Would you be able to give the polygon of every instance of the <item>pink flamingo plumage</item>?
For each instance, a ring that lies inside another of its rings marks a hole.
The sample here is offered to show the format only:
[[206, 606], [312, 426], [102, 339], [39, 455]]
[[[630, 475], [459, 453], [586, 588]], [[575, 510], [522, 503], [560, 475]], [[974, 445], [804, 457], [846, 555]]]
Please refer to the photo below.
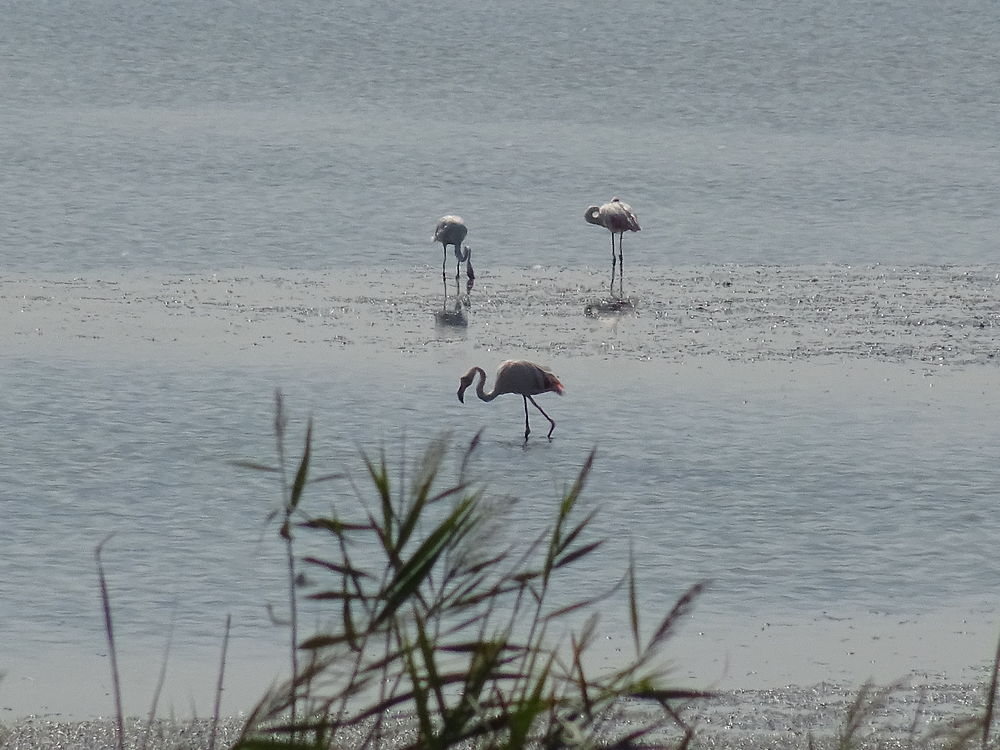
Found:
[[468, 279], [472, 282], [475, 278], [474, 272], [471, 262], [471, 249], [467, 246], [463, 248], [462, 244], [468, 232], [467, 226], [461, 217], [454, 215], [446, 215], [438, 221], [432, 241], [442, 243], [444, 251], [442, 269], [442, 276], [445, 277], [445, 267], [447, 260], [447, 245], [453, 245], [457, 261], [456, 268], [456, 280], [459, 276], [461, 263], [465, 261]]
[[619, 284], [619, 293], [623, 295], [623, 262], [621, 244], [624, 231], [641, 231], [637, 218], [630, 205], [623, 202], [617, 197], [613, 197], [611, 201], [600, 206], [589, 206], [585, 213], [585, 219], [589, 223], [605, 227], [611, 233], [612, 263], [611, 294], [614, 294], [613, 290], [616, 260], [614, 235], [619, 234], [618, 248]]
[[478, 374], [476, 393], [480, 399], [488, 402], [505, 393], [517, 394], [523, 396], [525, 413], [525, 440], [527, 441], [530, 431], [527, 406], [529, 399], [550, 423], [550, 429], [547, 436], [550, 440], [556, 423], [534, 400], [533, 396], [548, 392], [563, 393], [564, 387], [558, 378], [551, 371], [537, 364], [524, 360], [506, 360], [498, 366], [493, 388], [489, 393], [485, 391], [486, 372], [480, 367], [472, 367], [460, 380], [458, 399], [464, 403], [464, 393]]

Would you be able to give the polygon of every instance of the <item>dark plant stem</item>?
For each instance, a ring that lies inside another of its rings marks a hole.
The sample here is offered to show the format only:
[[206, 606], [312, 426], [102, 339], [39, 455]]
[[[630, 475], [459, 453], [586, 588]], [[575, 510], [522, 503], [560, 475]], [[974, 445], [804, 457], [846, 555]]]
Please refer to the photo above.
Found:
[[214, 750], [217, 735], [217, 731], [221, 710], [221, 701], [223, 692], [225, 668], [227, 656], [228, 645], [231, 628], [231, 615], [227, 615], [220, 662], [219, 673], [216, 689], [215, 701], [213, 713], [212, 724], [208, 747], [208, 750]]
[[147, 720], [139, 750], [144, 750], [148, 745], [148, 741], [151, 734], [153, 723], [155, 719], [158, 703], [166, 678], [167, 667], [169, 662], [169, 657], [171, 649], [174, 623], [172, 621], [166, 644], [164, 648], [164, 653]]
[[297, 722], [297, 710], [296, 683], [299, 672], [298, 655], [298, 625], [296, 587], [296, 574], [293, 541], [291, 530], [291, 518], [293, 511], [293, 501], [287, 477], [284, 442], [287, 419], [283, 406], [283, 394], [279, 391], [275, 392], [275, 430], [279, 467], [281, 474], [283, 505], [283, 517], [280, 533], [285, 542], [288, 579], [289, 612], [290, 626], [290, 663], [292, 676], [290, 702], [290, 725], [295, 726]]
[[109, 593], [101, 556], [102, 549], [114, 534], [107, 535], [97, 546], [95, 550], [95, 555], [105, 623], [105, 630], [109, 647], [109, 653], [111, 664], [112, 680], [116, 714], [116, 727], [118, 746], [119, 750], [124, 750], [124, 718], [121, 693], [120, 674], [118, 666]]
[[[295, 588], [296, 584], [296, 577], [295, 562], [292, 537], [289, 532], [286, 537], [286, 548], [289, 588], [290, 628], [290, 658], [292, 674], [295, 678], [299, 674], [298, 651], [297, 647], [298, 641], [298, 627], [297, 600]], [[293, 693], [291, 697], [291, 720], [293, 725], [295, 724], [297, 709], [297, 701], [293, 687]], [[287, 515], [284, 528], [288, 528], [290, 522]]]
[[993, 721], [998, 689], [998, 679], [1000, 679], [1000, 643], [999, 641], [993, 661], [990, 684], [987, 693], [985, 711], [983, 721], [982, 749], [985, 750], [988, 746]]

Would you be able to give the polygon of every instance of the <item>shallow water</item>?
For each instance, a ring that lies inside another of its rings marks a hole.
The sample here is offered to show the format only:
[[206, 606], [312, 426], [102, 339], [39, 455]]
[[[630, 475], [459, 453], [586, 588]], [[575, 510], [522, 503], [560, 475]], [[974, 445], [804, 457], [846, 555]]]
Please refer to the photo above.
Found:
[[[273, 478], [233, 466], [235, 460], [274, 461], [273, 392], [281, 389], [291, 416], [291, 450], [299, 445], [308, 416], [315, 420], [315, 472], [350, 471], [364, 487], [360, 451], [415, 457], [430, 437], [450, 433], [457, 447], [484, 430], [472, 467], [506, 511], [498, 542], [537, 536], [591, 449], [598, 451], [583, 503], [599, 510], [595, 534], [613, 540], [565, 579], [569, 598], [579, 583], [610, 587], [635, 552], [647, 628], [695, 581], [712, 581], [671, 653], [693, 680], [724, 679], [741, 688], [876, 674], [891, 680], [914, 668], [954, 674], [989, 658], [995, 610], [995, 445], [1000, 439], [1000, 401], [994, 398], [993, 276], [985, 268], [691, 267], [651, 272], [634, 286], [635, 312], [609, 318], [586, 314], [601, 297], [603, 274], [542, 269], [486, 274], [460, 303], [466, 326], [440, 326], [434, 314], [454, 303], [420, 270], [401, 275], [256, 273], [232, 278], [154, 275], [91, 278], [17, 277], [0, 283], [12, 359], [2, 389], [9, 421], [5, 503], [12, 510], [1, 541], [12, 556], [3, 588], [4, 626], [30, 664], [48, 651], [70, 660], [105, 651], [92, 550], [112, 531], [105, 553], [121, 646], [148, 676], [169, 632], [180, 673], [205, 675], [227, 614], [234, 616], [234, 670], [278, 671], [282, 633], [269, 619], [265, 605], [283, 606], [283, 565], [271, 514], [280, 500]], [[539, 417], [527, 445], [517, 398], [456, 401], [457, 377], [475, 362], [490, 369], [501, 356], [525, 356], [550, 364], [566, 384], [566, 396], [539, 399], [558, 423], [551, 443]], [[902, 627], [929, 618], [939, 627], [964, 632], [944, 661], [920, 644], [934, 629]], [[624, 601], [604, 611], [602, 630], [613, 653], [624, 646]], [[310, 499], [318, 513], [332, 500], [350, 505], [353, 490], [320, 486]], [[773, 656], [804, 648], [797, 667]], [[59, 540], [59, 554], [46, 553], [39, 540]], [[38, 598], [39, 579], [53, 594]], [[880, 637], [886, 650], [866, 651]]]
[[[280, 554], [268, 516], [278, 503], [274, 483], [231, 462], [270, 459], [273, 390], [286, 392], [295, 436], [315, 417], [318, 469], [357, 469], [359, 450], [416, 451], [427, 438], [449, 431], [458, 445], [484, 428], [476, 467], [497, 495], [518, 495], [509, 534], [535, 533], [590, 450], [599, 451], [585, 500], [600, 508], [599, 530], [634, 544], [652, 620], [695, 580], [712, 579], [678, 651], [685, 679], [723, 678], [747, 687], [932, 669], [953, 676], [991, 653], [997, 617], [993, 493], [997, 415], [995, 98], [1000, 12], [990, 4], [815, 2], [776, 8], [627, 0], [616, 6], [625, 35], [567, 3], [371, 5], [301, 2], [293, 10], [238, 0], [206, 8], [188, 0], [145, 8], [116, 0], [47, 0], [8, 7], [0, 33], [5, 69], [0, 117], [0, 332], [5, 425], [0, 636], [18, 649], [1, 657], [0, 708], [93, 716], [108, 706], [106, 657], [95, 585], [93, 546], [113, 532], [105, 551], [120, 638], [141, 712], [164, 638], [174, 629], [172, 706], [206, 708], [219, 639], [225, 613], [235, 616], [232, 670], [251, 693], [230, 692], [229, 712], [245, 708], [282, 659], [264, 605], [283, 601]], [[558, 423], [553, 441], [520, 439], [522, 411], [515, 398], [458, 404], [457, 375], [513, 356], [549, 363], [567, 384], [567, 396], [543, 401]], [[624, 239], [626, 305], [608, 301], [608, 233], [584, 223], [583, 209], [617, 195], [633, 204], [644, 230]], [[466, 218], [478, 279], [470, 292], [439, 280], [433, 224], [445, 212]], [[610, 544], [579, 575], [589, 583], [621, 569], [628, 548]], [[607, 609], [610, 658], [621, 645], [614, 606]]]

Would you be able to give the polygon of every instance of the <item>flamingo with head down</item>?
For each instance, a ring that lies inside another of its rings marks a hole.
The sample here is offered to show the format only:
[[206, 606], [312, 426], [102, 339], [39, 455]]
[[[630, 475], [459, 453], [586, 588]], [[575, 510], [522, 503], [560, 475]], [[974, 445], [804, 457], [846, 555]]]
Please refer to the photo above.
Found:
[[461, 246], [468, 232], [468, 228], [462, 218], [456, 215], [447, 215], [439, 219], [432, 241], [442, 243], [444, 253], [442, 267], [442, 276], [445, 277], [445, 265], [447, 261], [447, 245], [453, 245], [457, 261], [456, 268], [456, 280], [459, 276], [461, 263], [465, 262], [468, 279], [471, 281], [475, 279], [474, 271], [471, 262], [471, 248]]
[[536, 407], [550, 423], [550, 429], [547, 436], [550, 440], [556, 423], [535, 401], [533, 396], [548, 392], [563, 393], [564, 388], [558, 377], [546, 368], [525, 360], [509, 360], [501, 363], [498, 367], [493, 388], [489, 393], [485, 391], [486, 372], [480, 367], [472, 367], [460, 380], [458, 399], [464, 403], [464, 394], [478, 374], [479, 378], [476, 388], [477, 396], [484, 401], [491, 401], [500, 395], [507, 393], [522, 395], [524, 403], [525, 417], [525, 442], [531, 432], [528, 417], [528, 400]]

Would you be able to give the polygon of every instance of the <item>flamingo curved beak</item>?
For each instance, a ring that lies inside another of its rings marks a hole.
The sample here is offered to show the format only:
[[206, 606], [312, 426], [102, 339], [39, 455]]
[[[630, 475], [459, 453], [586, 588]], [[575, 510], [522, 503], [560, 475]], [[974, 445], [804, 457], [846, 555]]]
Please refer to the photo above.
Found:
[[471, 378], [467, 379], [463, 378], [460, 381], [460, 386], [457, 393], [458, 400], [464, 404], [464, 393], [471, 384], [472, 380]]

